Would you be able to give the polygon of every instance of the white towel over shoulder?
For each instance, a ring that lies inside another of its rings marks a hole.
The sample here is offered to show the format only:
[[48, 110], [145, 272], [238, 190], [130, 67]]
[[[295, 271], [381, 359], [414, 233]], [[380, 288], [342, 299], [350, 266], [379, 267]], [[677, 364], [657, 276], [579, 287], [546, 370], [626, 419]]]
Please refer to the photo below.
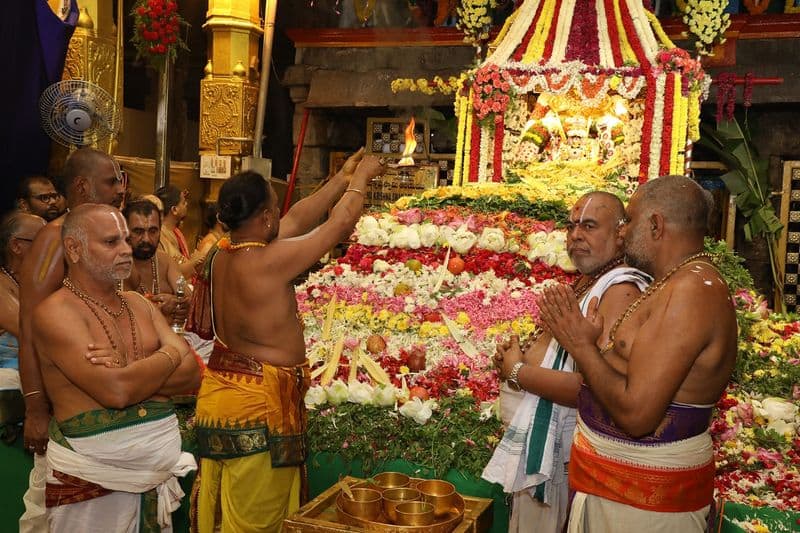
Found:
[[[564, 473], [563, 463], [568, 462], [576, 419], [575, 409], [553, 403], [551, 410], [538, 411], [541, 398], [535, 394], [525, 393], [502, 439], [482, 474], [483, 479], [501, 484], [505, 492], [510, 493], [528, 490], [537, 496], [537, 486], [545, 483], [543, 490], [539, 489], [538, 496], [546, 503], [552, 500], [551, 486], [563, 481]], [[580, 306], [582, 313], [586, 315], [588, 306], [592, 299], [601, 297], [611, 286], [622, 283], [635, 283], [641, 291], [650, 283], [650, 277], [635, 268], [621, 267], [612, 270], [600, 277], [589, 292], [581, 299]], [[552, 339], [540, 367], [571, 372], [575, 371], [573, 359], [566, 354], [557, 342]], [[542, 451], [538, 471], [526, 473], [530, 444], [533, 439]], [[536, 434], [530, 435], [534, 426], [539, 428]]]

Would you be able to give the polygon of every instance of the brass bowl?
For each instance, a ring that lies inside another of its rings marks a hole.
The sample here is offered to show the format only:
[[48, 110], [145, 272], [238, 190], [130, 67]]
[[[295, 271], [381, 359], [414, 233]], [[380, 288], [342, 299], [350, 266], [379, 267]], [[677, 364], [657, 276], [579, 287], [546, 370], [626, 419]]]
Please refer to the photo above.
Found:
[[354, 517], [371, 521], [375, 520], [380, 515], [382, 508], [382, 496], [380, 492], [376, 490], [364, 488], [355, 488], [351, 490], [354, 499], [350, 499], [346, 494], [342, 492], [339, 498], [341, 507], [345, 512]]
[[456, 494], [455, 486], [448, 482], [441, 480], [426, 480], [419, 482], [416, 488], [422, 495], [422, 500], [433, 505], [435, 516], [440, 517], [445, 516], [450, 513], [455, 504]]
[[397, 525], [408, 526], [426, 526], [432, 524], [435, 518], [434, 509], [433, 505], [426, 502], [416, 501], [400, 503], [396, 508], [397, 520]]
[[383, 507], [386, 515], [392, 523], [397, 523], [397, 514], [396, 510], [397, 506], [405, 502], [412, 501], [421, 501], [421, 494], [418, 490], [404, 487], [405, 488], [398, 488], [386, 489], [383, 493]]
[[384, 472], [374, 476], [371, 481], [382, 490], [388, 489], [408, 487], [410, 482], [410, 478], [408, 475], [397, 472]]

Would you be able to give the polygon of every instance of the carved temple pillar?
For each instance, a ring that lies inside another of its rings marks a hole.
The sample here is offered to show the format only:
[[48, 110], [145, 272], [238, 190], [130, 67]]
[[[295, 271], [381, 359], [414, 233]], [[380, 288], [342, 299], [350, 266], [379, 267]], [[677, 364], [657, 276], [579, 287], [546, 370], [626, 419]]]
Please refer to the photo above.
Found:
[[[123, 75], [122, 54], [117, 55], [117, 30], [113, 16], [113, 1], [105, 0], [79, 0], [80, 13], [76, 28], [69, 44], [62, 79], [82, 79], [98, 85], [112, 96], [121, 110], [123, 99]], [[112, 153], [117, 141], [106, 140], [98, 144], [95, 148]], [[66, 157], [66, 147], [62, 151], [53, 149], [53, 163], [59, 158], [62, 163]], [[61, 0], [50, 0], [51, 7], [62, 4]]]
[[[206, 76], [201, 80], [199, 149], [201, 156], [217, 154], [218, 145], [220, 154], [232, 156], [232, 172], [236, 171], [242, 156], [251, 155], [259, 87], [259, 62], [260, 39], [263, 33], [259, 10], [260, 0], [209, 0], [205, 27], [210, 33], [208, 55], [209, 59], [204, 71]], [[208, 183], [206, 201], [215, 201], [223, 180], [211, 179]]]

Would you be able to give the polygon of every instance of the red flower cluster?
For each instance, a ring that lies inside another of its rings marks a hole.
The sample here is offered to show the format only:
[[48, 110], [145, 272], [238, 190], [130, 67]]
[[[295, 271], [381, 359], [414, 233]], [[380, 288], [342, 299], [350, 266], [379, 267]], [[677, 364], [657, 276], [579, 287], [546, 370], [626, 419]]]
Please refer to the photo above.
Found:
[[656, 67], [653, 73], [657, 75], [661, 72], [677, 72], [681, 74], [682, 88], [682, 94], [686, 96], [689, 90], [699, 88], [699, 85], [705, 77], [705, 72], [700, 61], [691, 58], [688, 52], [678, 47], [660, 51], [656, 57]]
[[[562, 283], [570, 284], [578, 275], [568, 273], [556, 266], [550, 266], [539, 261], [532, 262], [521, 256], [506, 252], [498, 253], [482, 249], [474, 248], [467, 254], [462, 256], [466, 271], [476, 275], [492, 269], [498, 277], [509, 279], [517, 279], [528, 285], [550, 279], [555, 279]], [[338, 264], [349, 264], [353, 270], [364, 273], [372, 272], [373, 263], [377, 259], [381, 259], [391, 264], [404, 263], [410, 259], [418, 260], [427, 267], [436, 268], [443, 264], [447, 250], [440, 248], [421, 248], [417, 250], [410, 250], [394, 248], [383, 248], [352, 244], [344, 256], [338, 260]]]
[[185, 47], [180, 37], [180, 27], [185, 24], [178, 12], [178, 3], [174, 0], [139, 0], [132, 13], [134, 17], [134, 34], [133, 39], [140, 57], [145, 57], [158, 62], [162, 61], [168, 56], [174, 56], [176, 46]]
[[473, 84], [473, 105], [478, 119], [482, 120], [493, 114], [495, 122], [501, 122], [513, 92], [511, 84], [512, 78], [510, 74], [495, 64], [489, 64], [477, 70]]

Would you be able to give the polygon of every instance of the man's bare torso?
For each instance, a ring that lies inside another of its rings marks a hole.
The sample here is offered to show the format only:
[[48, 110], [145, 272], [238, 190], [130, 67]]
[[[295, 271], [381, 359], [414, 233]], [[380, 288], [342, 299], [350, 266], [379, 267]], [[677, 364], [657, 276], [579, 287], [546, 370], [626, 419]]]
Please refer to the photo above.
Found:
[[[71, 382], [53, 361], [57, 357], [68, 356], [67, 364], [82, 365], [91, 365], [84, 353], [56, 354], [63, 347], [46, 345], [35, 337], [34, 341], [39, 358], [43, 378], [57, 420], [64, 420], [90, 410], [104, 408], [101, 404]], [[126, 354], [129, 362], [142, 358], [146, 354], [151, 354], [159, 345], [159, 340], [152, 322], [149, 306], [137, 293], [125, 292], [125, 297], [134, 317], [136, 325], [137, 354], [133, 351], [130, 320], [127, 313], [123, 312], [118, 319], [114, 319], [102, 310], [96, 309], [118, 347], [119, 351]], [[55, 320], [72, 322], [77, 325], [81, 323], [87, 327], [89, 332], [85, 339], [81, 339], [87, 346], [91, 343], [102, 345], [109, 345], [108, 336], [98, 320], [86, 305], [66, 289], [61, 289], [40, 304]], [[166, 398], [155, 396], [153, 400], [163, 400]], [[76, 327], [76, 332], [85, 329]], [[124, 338], [124, 347], [119, 340]]]
[[[620, 373], [626, 376], [631, 356], [647, 358], [650, 354], [650, 347], [669, 342], [676, 356], [675, 366], [690, 365], [689, 373], [674, 395], [673, 401], [688, 404], [704, 405], [716, 403], [726, 386], [735, 362], [737, 347], [737, 325], [727, 286], [715, 269], [706, 263], [695, 262], [672, 276], [666, 285], [643, 302], [620, 326], [615, 336], [613, 348], [605, 354], [606, 360]], [[700, 353], [688, 353], [681, 349], [681, 338], [697, 335], [706, 341]], [[694, 332], [678, 331], [670, 324], [675, 313], [684, 314], [692, 319]]]
[[273, 276], [269, 269], [270, 245], [262, 248], [258, 247], [233, 251], [220, 250], [213, 259], [212, 282], [215, 329], [218, 338], [232, 350], [276, 366], [290, 366], [301, 364], [305, 359], [305, 347], [301, 324], [298, 320], [294, 287], [276, 272]]

